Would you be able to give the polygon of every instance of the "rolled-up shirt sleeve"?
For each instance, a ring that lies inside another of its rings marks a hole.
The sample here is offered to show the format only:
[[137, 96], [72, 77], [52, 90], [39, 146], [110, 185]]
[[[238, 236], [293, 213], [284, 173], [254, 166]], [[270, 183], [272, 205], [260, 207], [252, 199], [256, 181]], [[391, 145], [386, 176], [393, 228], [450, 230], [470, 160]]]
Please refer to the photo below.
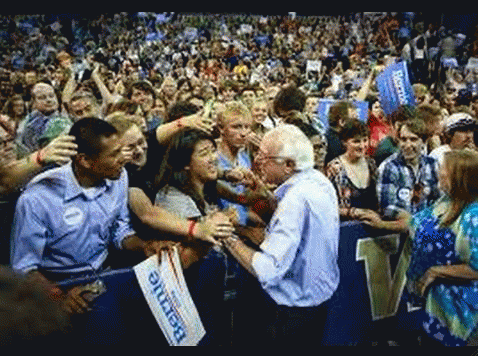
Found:
[[280, 204], [271, 221], [265, 240], [260, 246], [261, 252], [257, 252], [253, 255], [252, 266], [260, 282], [266, 287], [277, 285], [290, 268], [295, 258], [301, 240], [304, 215], [304, 208], [305, 202], [301, 202], [299, 196], [292, 194], [288, 194]]
[[46, 244], [48, 235], [48, 226], [47, 222], [42, 220], [36, 213], [37, 204], [31, 196], [27, 195], [21, 195], [17, 203], [12, 234], [11, 259], [12, 268], [19, 271], [26, 273], [30, 271], [38, 269], [41, 264], [42, 258]]

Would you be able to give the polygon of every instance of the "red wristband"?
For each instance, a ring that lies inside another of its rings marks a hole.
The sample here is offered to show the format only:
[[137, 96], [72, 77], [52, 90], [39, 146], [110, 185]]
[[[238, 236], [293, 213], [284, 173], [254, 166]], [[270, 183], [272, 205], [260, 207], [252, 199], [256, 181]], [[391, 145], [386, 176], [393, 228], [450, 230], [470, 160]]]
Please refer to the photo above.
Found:
[[61, 289], [56, 286], [55, 286], [50, 289], [48, 294], [50, 298], [50, 299], [55, 300], [61, 300], [63, 295], [63, 293]]
[[180, 118], [176, 120], [177, 126], [179, 128], [183, 128], [184, 126], [182, 122], [182, 118]]
[[43, 158], [41, 156], [42, 150], [38, 150], [40, 151], [37, 151], [37, 153], [35, 157], [35, 161], [38, 165], [43, 166]]
[[194, 238], [194, 230], [196, 226], [197, 222], [198, 221], [192, 220], [191, 219], [189, 226], [188, 236], [192, 239]]
[[241, 194], [239, 195], [238, 195], [237, 199], [240, 204], [245, 205], [247, 203], [247, 199], [246, 199], [245, 195]]

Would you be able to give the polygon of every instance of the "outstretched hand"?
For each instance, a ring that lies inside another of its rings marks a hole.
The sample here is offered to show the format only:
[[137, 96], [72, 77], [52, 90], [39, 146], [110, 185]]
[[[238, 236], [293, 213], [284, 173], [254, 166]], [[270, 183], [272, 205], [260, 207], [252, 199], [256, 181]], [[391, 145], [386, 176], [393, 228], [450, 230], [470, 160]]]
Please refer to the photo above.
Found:
[[14, 145], [11, 141], [7, 143], [3, 144], [0, 147], [0, 170], [4, 169], [7, 166], [11, 163], [16, 160], [16, 154], [15, 150]]
[[265, 199], [273, 198], [273, 194], [272, 191], [275, 187], [272, 185], [265, 183], [261, 178], [261, 177], [249, 170], [244, 169], [243, 172], [245, 176], [243, 183], [246, 187], [246, 196], [250, 199], [248, 200], [252, 200], [263, 198], [261, 199], [267, 198]]
[[243, 184], [246, 180], [248, 176], [248, 170], [245, 168], [238, 166], [240, 167], [234, 167], [236, 168], [230, 170], [226, 170], [224, 173], [224, 177], [222, 179], [228, 182], [235, 184]]
[[99, 78], [99, 76], [100, 64], [98, 63], [94, 63], [93, 66], [94, 66], [92, 72], [91, 71], [91, 76], [93, 79], [98, 78]]
[[356, 214], [356, 219], [372, 227], [379, 229], [381, 229], [383, 221], [378, 213], [372, 210], [366, 209], [357, 209], [358, 211]]
[[203, 131], [209, 134], [212, 134], [213, 130], [215, 124], [213, 119], [204, 115], [204, 109], [194, 114], [183, 118], [181, 118], [183, 125], [189, 128]]
[[54, 139], [45, 147], [41, 150], [42, 161], [46, 164], [56, 163], [62, 165], [68, 163], [72, 157], [76, 155], [78, 146], [74, 141], [76, 137], [67, 135], [61, 135]]
[[421, 296], [425, 296], [426, 291], [431, 284], [439, 277], [441, 276], [440, 268], [442, 268], [442, 266], [434, 266], [430, 268], [429, 268], [416, 284], [418, 294]]
[[154, 241], [148, 241], [144, 249], [145, 254], [148, 258], [154, 255], [161, 255], [162, 250], [171, 250], [175, 247], [173, 246], [178, 246], [178, 243], [173, 241], [152, 240]]
[[218, 239], [222, 239], [228, 237], [232, 235], [234, 231], [234, 227], [230, 219], [226, 214], [219, 212], [214, 212], [214, 213], [207, 215], [204, 220], [198, 223], [198, 233], [197, 238], [201, 240], [209, 242], [213, 244], [219, 244]]

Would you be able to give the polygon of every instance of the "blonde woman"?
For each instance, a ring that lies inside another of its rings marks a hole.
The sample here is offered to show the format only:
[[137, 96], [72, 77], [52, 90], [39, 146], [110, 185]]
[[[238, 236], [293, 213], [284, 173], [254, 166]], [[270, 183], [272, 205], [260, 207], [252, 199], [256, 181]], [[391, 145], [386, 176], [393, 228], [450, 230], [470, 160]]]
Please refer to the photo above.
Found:
[[412, 250], [411, 261], [408, 272], [409, 290], [419, 297], [424, 305], [423, 314], [424, 339], [425, 344], [441, 344], [451, 346], [477, 345], [478, 299], [478, 152], [465, 150], [454, 150], [445, 154], [444, 163], [441, 167], [439, 179], [441, 189], [447, 194], [432, 206], [414, 215], [411, 221]]

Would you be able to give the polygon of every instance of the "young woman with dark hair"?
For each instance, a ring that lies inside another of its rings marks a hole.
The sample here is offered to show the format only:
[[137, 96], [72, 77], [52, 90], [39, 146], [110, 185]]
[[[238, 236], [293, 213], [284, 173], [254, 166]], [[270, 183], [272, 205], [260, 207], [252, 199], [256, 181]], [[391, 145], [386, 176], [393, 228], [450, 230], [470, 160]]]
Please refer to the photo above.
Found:
[[[192, 221], [200, 221], [209, 214], [214, 214], [217, 210], [216, 181], [218, 177], [216, 146], [214, 139], [209, 135], [199, 130], [187, 130], [174, 138], [168, 151], [167, 163], [160, 174], [163, 182], [156, 198], [155, 204], [182, 218], [188, 219]], [[226, 272], [225, 257], [222, 248], [214, 246], [206, 242], [196, 241], [189, 243], [182, 243], [179, 248], [183, 263], [190, 266], [185, 272], [186, 281], [207, 332], [206, 338], [201, 341], [206, 345], [221, 345], [219, 334], [229, 325], [223, 324], [224, 298]]]
[[340, 214], [343, 219], [359, 219], [362, 213], [366, 210], [377, 210], [378, 206], [375, 189], [377, 170], [374, 160], [367, 155], [367, 151], [369, 146], [369, 131], [365, 123], [356, 120], [352, 120], [345, 125], [340, 133], [340, 138], [346, 150], [345, 153], [334, 159], [326, 166], [326, 175], [332, 182], [336, 189], [339, 201]]

